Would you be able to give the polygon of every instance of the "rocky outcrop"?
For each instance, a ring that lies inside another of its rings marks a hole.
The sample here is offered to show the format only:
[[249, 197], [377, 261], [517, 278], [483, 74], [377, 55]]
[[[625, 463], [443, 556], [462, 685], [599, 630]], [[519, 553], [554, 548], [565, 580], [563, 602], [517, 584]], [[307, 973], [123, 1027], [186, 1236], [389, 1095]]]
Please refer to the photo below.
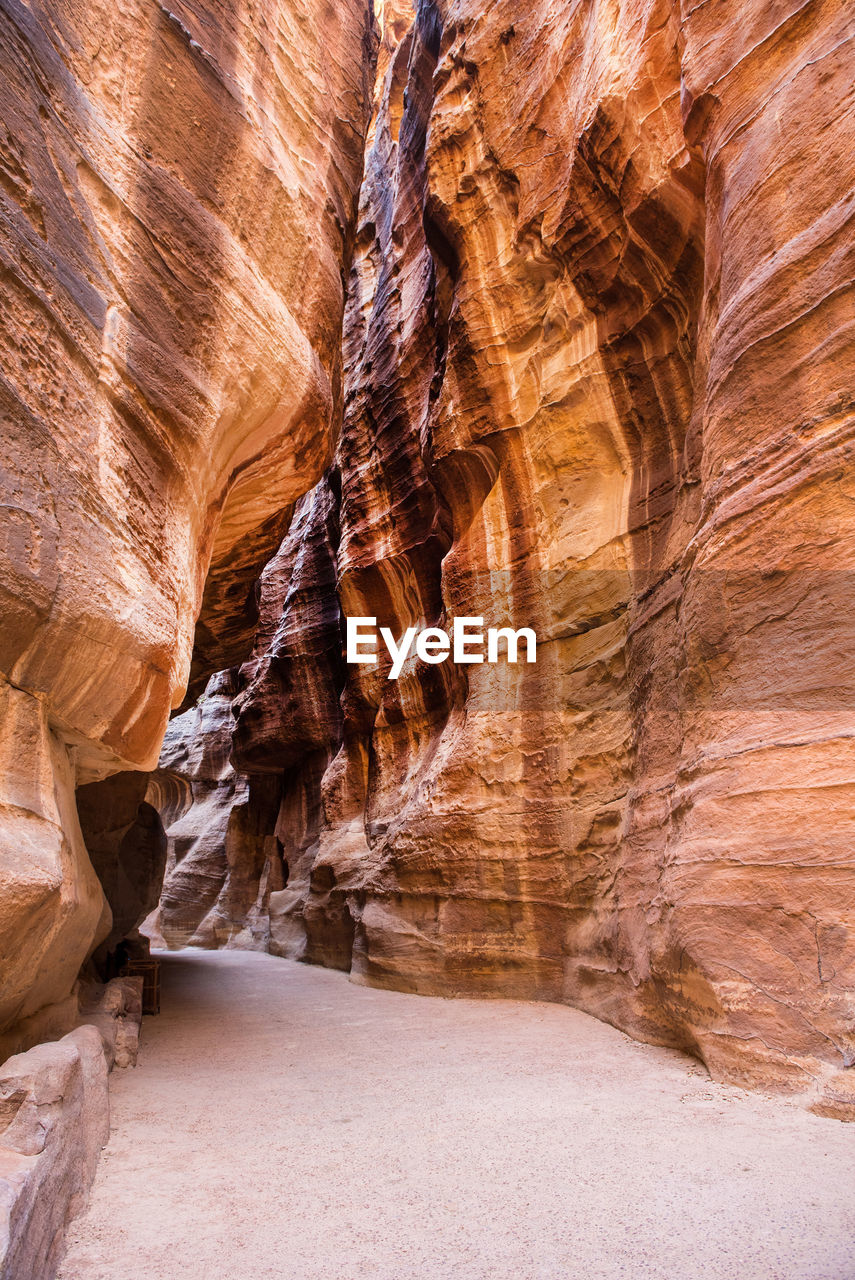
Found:
[[283, 882], [271, 887], [266, 906], [269, 923], [269, 947], [274, 952], [349, 970], [355, 928], [346, 898], [337, 887], [335, 875], [317, 859], [319, 838], [325, 824], [321, 788], [330, 764], [339, 751], [347, 713], [340, 695], [345, 682], [339, 602], [336, 593], [336, 551], [339, 539], [340, 476], [333, 469], [299, 505], [287, 537], [260, 581], [260, 626], [255, 656], [238, 674], [242, 689], [234, 704], [233, 758], [236, 768], [249, 772], [265, 769], [277, 792], [274, 834], [283, 859]]
[[0, 771], [0, 1029], [65, 998], [88, 951], [110, 933], [110, 913], [88, 858], [75, 812], [74, 788], [120, 770], [155, 767], [169, 711], [182, 701], [194, 658], [193, 686], [249, 653], [256, 622], [253, 581], [281, 539], [293, 502], [315, 482], [328, 461], [341, 403], [341, 323], [374, 55], [368, 3], [356, 0], [320, 6], [312, 1], [128, 3], [0, 3], [0, 53], [4, 68], [0, 161], [1, 279], [0, 410], [4, 427], [0, 658], [3, 767]]
[[[158, 771], [147, 778], [151, 796], [164, 818], [170, 851], [158, 910], [145, 924], [144, 933], [166, 946], [235, 946], [266, 950], [270, 947], [271, 901], [277, 904], [272, 917], [279, 923], [286, 901], [294, 900], [302, 910], [305, 894], [296, 889], [313, 862], [302, 857], [312, 840], [304, 840], [298, 850], [290, 828], [288, 862], [278, 832], [283, 773], [294, 766], [303, 774], [311, 757], [316, 784], [340, 742], [339, 692], [344, 680], [335, 569], [338, 481], [332, 472], [296, 506], [287, 537], [262, 574], [259, 585], [259, 627], [254, 655], [243, 667], [214, 676], [194, 709], [172, 720], [167, 731]], [[350, 946], [339, 954], [341, 967], [350, 967]]]
[[269, 934], [267, 903], [269, 892], [282, 888], [286, 876], [281, 847], [272, 831], [279, 801], [278, 779], [265, 776], [247, 777], [236, 773], [230, 761], [234, 723], [231, 704], [237, 692], [236, 672], [225, 672], [212, 678], [196, 708], [173, 719], [167, 732], [158, 773], [152, 776], [166, 824], [168, 854], [159, 905], [143, 928], [145, 933], [159, 943], [176, 949], [188, 945], [207, 947], [233, 946], [266, 950]]
[[115, 1065], [123, 1067], [135, 1064], [141, 1011], [142, 978], [116, 979], [105, 988], [88, 988], [80, 1007], [88, 1023], [52, 1043], [44, 1043], [9, 1058], [0, 1068], [0, 1280], [52, 1280], [62, 1252], [64, 1232], [69, 1221], [84, 1208], [100, 1151], [109, 1137], [108, 1071]]
[[[235, 704], [234, 761], [238, 770], [278, 770], [282, 797], [274, 827], [290, 877], [268, 900], [271, 950], [352, 969], [355, 980], [425, 992], [510, 995], [568, 1001], [643, 1038], [695, 1052], [717, 1077], [804, 1093], [820, 1111], [853, 1117], [855, 881], [847, 816], [853, 793], [850, 714], [853, 413], [853, 124], [849, 102], [855, 21], [844, 3], [680, 7], [662, 0], [614, 0], [598, 5], [475, 6], [468, 0], [421, 0], [411, 29], [386, 40], [388, 58], [367, 154], [345, 330], [345, 418], [334, 469], [307, 500], [261, 584], [261, 628]], [[430, 665], [412, 658], [395, 682], [384, 665], [341, 669], [337, 607], [349, 616], [373, 616], [396, 633], [465, 615], [538, 630], [536, 666]]]
[[3, 1112], [0, 1140], [2, 1208], [0, 1223], [0, 1276], [7, 1280], [20, 1276], [52, 1276], [61, 1255], [63, 1231], [69, 1220], [85, 1206], [86, 1190], [90, 1185], [100, 1150], [109, 1136], [107, 1073], [100, 1037], [94, 1027], [82, 1027], [57, 1042], [38, 1046], [4, 1064], [0, 1081]]

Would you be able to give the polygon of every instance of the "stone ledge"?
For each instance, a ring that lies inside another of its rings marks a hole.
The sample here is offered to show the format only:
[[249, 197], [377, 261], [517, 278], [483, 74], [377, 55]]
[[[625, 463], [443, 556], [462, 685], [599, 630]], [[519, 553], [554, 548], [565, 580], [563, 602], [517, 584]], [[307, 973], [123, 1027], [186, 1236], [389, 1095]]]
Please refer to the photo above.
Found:
[[111, 1067], [135, 1064], [141, 1016], [142, 978], [115, 979], [98, 992], [92, 992], [81, 1013], [88, 1021], [57, 1041], [40, 1044], [7, 1060], [0, 1068], [0, 1280], [52, 1280], [61, 1256], [66, 1226], [85, 1206], [100, 1152], [109, 1137], [108, 1073]]

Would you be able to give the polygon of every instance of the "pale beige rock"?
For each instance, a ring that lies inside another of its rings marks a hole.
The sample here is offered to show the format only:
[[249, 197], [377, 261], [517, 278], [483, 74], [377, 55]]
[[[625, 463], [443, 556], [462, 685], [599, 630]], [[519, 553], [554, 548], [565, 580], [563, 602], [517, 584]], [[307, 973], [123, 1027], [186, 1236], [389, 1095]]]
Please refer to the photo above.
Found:
[[139, 1037], [142, 1014], [143, 978], [139, 976], [113, 978], [107, 985], [87, 984], [81, 989], [79, 1019], [82, 1024], [96, 1027], [102, 1038], [102, 1046], [109, 1071], [114, 1067], [125, 1068], [136, 1064], [139, 1045]]
[[0, 1029], [36, 1013], [41, 1007], [67, 995], [90, 946], [109, 929], [109, 913], [83, 841], [74, 800], [74, 771], [67, 746], [50, 726], [47, 702], [0, 682], [3, 732], [0, 736], [0, 981]]
[[40, 1045], [7, 1061], [0, 1070], [0, 1278], [9, 1280], [52, 1280], [62, 1249], [65, 1225], [85, 1206], [100, 1150], [109, 1137], [109, 1105], [107, 1089], [107, 1068], [100, 1035], [96, 1027], [84, 1026], [56, 1042]]
[[142, 1012], [142, 977], [123, 977], [105, 984], [82, 984], [74, 996], [77, 1028], [59, 1039], [11, 1055], [0, 1067], [0, 1280], [53, 1280], [62, 1253], [65, 1227], [85, 1206], [101, 1148], [106, 1144], [110, 1132], [107, 1075], [112, 1068], [136, 1065]]

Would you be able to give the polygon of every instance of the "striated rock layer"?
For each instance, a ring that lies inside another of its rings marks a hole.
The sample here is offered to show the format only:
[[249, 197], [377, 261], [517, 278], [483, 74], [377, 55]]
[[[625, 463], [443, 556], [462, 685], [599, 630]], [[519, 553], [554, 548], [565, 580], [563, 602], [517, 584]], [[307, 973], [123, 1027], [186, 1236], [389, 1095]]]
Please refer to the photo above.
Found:
[[0, 129], [0, 412], [3, 428], [0, 594], [0, 696], [2, 719], [0, 814], [0, 1029], [67, 995], [84, 956], [110, 931], [109, 911], [86, 852], [75, 812], [74, 787], [118, 770], [154, 767], [170, 709], [182, 702], [196, 633], [193, 685], [249, 652], [256, 623], [253, 582], [287, 528], [290, 506], [324, 471], [340, 414], [342, 315], [375, 52], [367, 0], [319, 4], [312, 0], [171, 0], [168, 4], [1, 0], [2, 122]]
[[165, 946], [230, 946], [266, 950], [269, 934], [267, 899], [270, 892], [282, 888], [287, 875], [280, 844], [273, 833], [279, 803], [279, 780], [265, 776], [249, 778], [236, 774], [229, 760], [234, 722], [230, 706], [237, 689], [231, 672], [213, 677], [197, 707], [172, 720], [168, 729], [157, 774], [151, 775], [160, 799], [154, 798], [166, 823], [168, 854], [162, 892], [150, 905], [157, 909], [145, 924], [145, 932]]
[[[248, 776], [273, 771], [282, 790], [275, 834], [289, 872], [285, 888], [267, 893], [271, 950], [351, 969], [355, 980], [428, 993], [481, 993], [568, 1001], [641, 1037], [696, 1052], [718, 1078], [808, 1093], [816, 1109], [855, 1118], [855, 868], [851, 854], [855, 511], [852, 504], [855, 232], [855, 16], [844, 0], [687, 6], [660, 0], [475, 5], [471, 0], [421, 0], [411, 29], [385, 36], [386, 63], [366, 163], [345, 330], [345, 420], [334, 467], [302, 505], [261, 583], [261, 627], [234, 706], [234, 766]], [[412, 658], [394, 683], [383, 665], [342, 668], [338, 606], [349, 616], [373, 616], [396, 631], [478, 614], [490, 625], [535, 626], [540, 640], [536, 666], [429, 666]]]

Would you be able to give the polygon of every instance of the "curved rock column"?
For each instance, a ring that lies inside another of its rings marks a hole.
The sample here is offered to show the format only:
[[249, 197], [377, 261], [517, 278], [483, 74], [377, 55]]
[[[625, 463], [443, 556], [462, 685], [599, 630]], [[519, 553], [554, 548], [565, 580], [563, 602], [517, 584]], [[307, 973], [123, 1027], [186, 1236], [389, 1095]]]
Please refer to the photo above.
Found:
[[0, 1028], [65, 995], [80, 963], [109, 927], [109, 914], [80, 839], [74, 812], [74, 787], [118, 770], [155, 766], [169, 712], [185, 695], [195, 637], [199, 675], [246, 655], [256, 622], [252, 582], [286, 529], [290, 505], [315, 482], [328, 460], [341, 398], [341, 328], [344, 288], [370, 99], [374, 44], [366, 0], [319, 5], [312, 0], [94, 3], [4, 1], [0, 7], [3, 120], [0, 136], [1, 310], [0, 400], [4, 439], [0, 588], [3, 748], [13, 760], [1, 783]]

